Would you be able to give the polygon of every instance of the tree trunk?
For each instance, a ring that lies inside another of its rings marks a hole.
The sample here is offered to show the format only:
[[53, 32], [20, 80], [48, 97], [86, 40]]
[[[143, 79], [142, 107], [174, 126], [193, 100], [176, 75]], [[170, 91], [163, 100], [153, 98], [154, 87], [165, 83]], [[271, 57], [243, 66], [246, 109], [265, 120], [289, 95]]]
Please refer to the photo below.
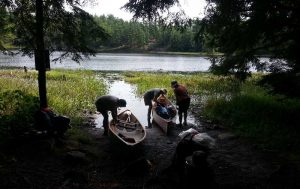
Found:
[[38, 82], [39, 90], [40, 104], [40, 108], [46, 108], [48, 107], [47, 100], [46, 79], [46, 74], [45, 57], [44, 50], [45, 52], [44, 41], [43, 22], [44, 22], [43, 13], [43, 0], [36, 0], [36, 51], [35, 58], [37, 62], [38, 66]]

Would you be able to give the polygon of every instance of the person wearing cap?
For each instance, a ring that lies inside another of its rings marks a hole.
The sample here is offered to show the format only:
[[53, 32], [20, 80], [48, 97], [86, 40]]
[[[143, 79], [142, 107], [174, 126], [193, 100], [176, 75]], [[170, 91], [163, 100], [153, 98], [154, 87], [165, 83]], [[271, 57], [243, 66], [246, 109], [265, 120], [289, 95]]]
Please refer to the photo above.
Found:
[[171, 88], [172, 86], [176, 99], [176, 105], [178, 106], [179, 124], [181, 127], [182, 125], [182, 113], [184, 116], [184, 121], [183, 123], [186, 127], [187, 123], [187, 111], [189, 108], [190, 104], [190, 100], [191, 100], [189, 95], [188, 94], [187, 88], [183, 85], [177, 83], [179, 82], [175, 81], [172, 81], [171, 84]]
[[154, 88], [149, 90], [144, 93], [144, 102], [146, 106], [149, 106], [148, 110], [147, 119], [148, 123], [148, 127], [151, 127], [152, 125], [150, 121], [151, 119], [152, 102], [152, 100], [157, 101], [157, 99], [160, 95], [164, 95], [167, 94], [167, 90], [165, 89], [158, 88]]
[[104, 117], [103, 122], [104, 131], [103, 135], [108, 135], [108, 111], [111, 111], [113, 119], [113, 121], [117, 122], [117, 108], [120, 107], [126, 107], [126, 102], [124, 99], [120, 99], [114, 96], [110, 95], [106, 95], [98, 98], [95, 103], [98, 112], [100, 112], [103, 116]]

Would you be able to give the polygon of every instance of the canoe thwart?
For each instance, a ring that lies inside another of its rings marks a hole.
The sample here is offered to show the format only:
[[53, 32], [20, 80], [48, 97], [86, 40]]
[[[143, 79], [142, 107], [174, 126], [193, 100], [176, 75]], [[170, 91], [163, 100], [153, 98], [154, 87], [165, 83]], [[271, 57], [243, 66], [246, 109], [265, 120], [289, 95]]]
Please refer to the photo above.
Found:
[[136, 142], [134, 138], [130, 138], [125, 136], [120, 133], [117, 135], [120, 137], [125, 141], [131, 143], [135, 143]]

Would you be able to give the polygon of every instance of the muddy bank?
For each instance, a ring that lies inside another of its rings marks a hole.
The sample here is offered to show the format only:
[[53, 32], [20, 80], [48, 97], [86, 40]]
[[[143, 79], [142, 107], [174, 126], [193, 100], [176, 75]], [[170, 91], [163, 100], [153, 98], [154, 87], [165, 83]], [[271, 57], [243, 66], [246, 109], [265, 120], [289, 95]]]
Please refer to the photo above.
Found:
[[[67, 134], [64, 139], [42, 138], [29, 138], [16, 141], [1, 149], [0, 162], [0, 188], [60, 188], [64, 189], [77, 188], [185, 188], [182, 178], [177, 172], [169, 168], [179, 139], [178, 133], [191, 127], [195, 128], [202, 132], [206, 132], [211, 136], [216, 139], [217, 145], [208, 157], [208, 161], [214, 173], [218, 188], [299, 188], [299, 172], [295, 166], [281, 158], [277, 154], [259, 151], [252, 145], [238, 138], [223, 128], [214, 126], [200, 121], [199, 125], [189, 124], [186, 128], [173, 127], [167, 137], [155, 124], [152, 129], [147, 129], [147, 137], [140, 145], [133, 148], [129, 148], [110, 137], [102, 136], [103, 129], [90, 126], [81, 127], [81, 133], [87, 133], [89, 140], [75, 139]], [[201, 178], [195, 182], [201, 186]]]

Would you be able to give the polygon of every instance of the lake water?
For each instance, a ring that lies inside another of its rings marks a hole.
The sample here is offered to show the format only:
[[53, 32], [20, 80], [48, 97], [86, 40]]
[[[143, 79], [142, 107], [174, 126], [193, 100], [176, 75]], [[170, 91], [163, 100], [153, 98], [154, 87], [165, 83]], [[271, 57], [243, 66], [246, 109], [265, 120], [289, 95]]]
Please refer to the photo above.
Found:
[[[51, 62], [51, 69], [84, 69], [88, 70], [109, 71], [183, 71], [187, 72], [204, 71], [208, 71], [209, 67], [211, 64], [209, 60], [205, 57], [194, 56], [172, 55], [160, 55], [142, 54], [110, 53], [99, 53], [95, 56], [91, 56], [90, 59], [86, 59], [79, 64], [75, 62], [70, 59], [64, 59], [62, 63], [56, 62], [58, 63]], [[30, 58], [26, 56], [17, 55], [12, 57], [0, 53], [0, 66], [19, 67], [23, 67], [25, 66], [29, 68], [34, 69], [35, 65], [34, 62], [34, 58]], [[58, 54], [56, 53], [55, 55], [50, 57], [50, 59], [54, 59]]]

